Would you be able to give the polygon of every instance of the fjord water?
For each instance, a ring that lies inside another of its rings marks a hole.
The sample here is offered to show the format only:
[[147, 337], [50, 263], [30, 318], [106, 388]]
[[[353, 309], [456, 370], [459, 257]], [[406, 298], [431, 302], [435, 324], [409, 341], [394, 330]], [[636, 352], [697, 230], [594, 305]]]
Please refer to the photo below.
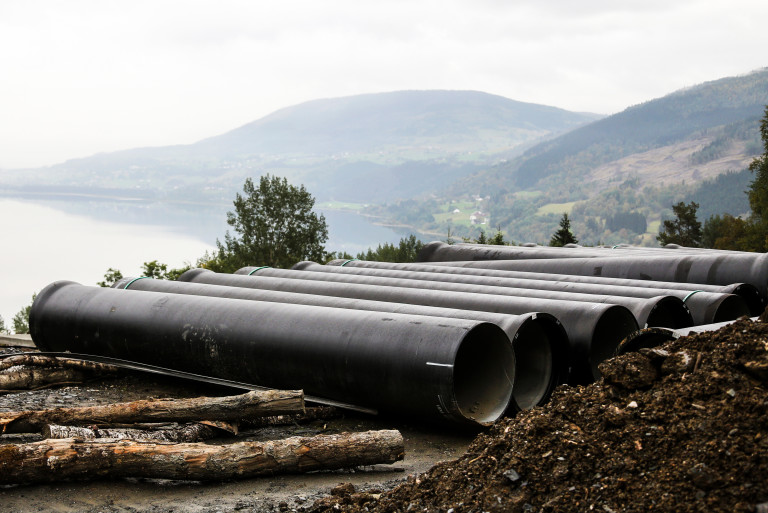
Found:
[[[213, 249], [217, 238], [222, 239], [227, 228], [226, 213], [232, 205], [201, 205], [92, 200], [25, 200], [0, 198], [0, 281], [0, 314], [9, 328], [14, 314], [30, 303], [32, 295], [54, 280], [71, 280], [87, 285], [95, 285], [110, 267], [119, 269], [126, 275], [139, 275], [142, 263], [156, 259], [173, 267], [183, 266], [187, 262], [193, 263], [206, 252]], [[397, 242], [402, 235], [388, 228], [372, 224], [369, 219], [350, 212], [323, 211], [329, 226], [328, 251], [344, 251], [354, 254], [383, 242]]]

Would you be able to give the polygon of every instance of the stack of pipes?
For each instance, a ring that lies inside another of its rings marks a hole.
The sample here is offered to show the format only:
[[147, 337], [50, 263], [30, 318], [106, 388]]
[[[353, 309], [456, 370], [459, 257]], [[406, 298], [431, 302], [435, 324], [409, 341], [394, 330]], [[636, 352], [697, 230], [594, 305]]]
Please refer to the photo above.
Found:
[[557, 384], [585, 384], [600, 378], [598, 364], [619, 351], [659, 342], [657, 338], [630, 337], [639, 330], [659, 334], [658, 329], [679, 330], [759, 314], [764, 309], [768, 267], [761, 265], [765, 255], [687, 249], [606, 248], [456, 245], [434, 242], [426, 245], [413, 265], [338, 259], [326, 265], [300, 261], [291, 270], [247, 266], [230, 275], [194, 268], [175, 281], [125, 277], [110, 290], [67, 282], [52, 283], [37, 296], [30, 317], [31, 334], [39, 348], [116, 357], [275, 388], [304, 389], [305, 393], [387, 413], [474, 425], [488, 425], [503, 415], [544, 404]]

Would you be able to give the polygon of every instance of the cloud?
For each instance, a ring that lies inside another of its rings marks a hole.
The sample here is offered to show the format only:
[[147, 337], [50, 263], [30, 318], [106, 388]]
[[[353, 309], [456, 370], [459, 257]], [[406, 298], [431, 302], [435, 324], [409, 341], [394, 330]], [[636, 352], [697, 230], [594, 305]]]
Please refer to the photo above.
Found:
[[34, 2], [4, 2], [0, 7], [0, 52], [0, 110], [5, 113], [0, 123], [0, 167], [58, 162], [63, 159], [134, 146], [186, 143], [229, 130], [283, 107], [317, 98], [404, 89], [475, 89], [516, 99], [583, 111], [610, 113], [683, 87], [765, 66], [764, 48], [768, 47], [768, 36], [761, 23], [768, 18], [768, 3], [740, 0], [727, 3], [689, 0], [674, 2], [655, 0], [615, 2], [605, 0], [573, 1], [422, 0], [364, 3], [347, 0], [258, 2], [244, 0], [165, 2], [74, 0], [67, 2], [41, 0]]

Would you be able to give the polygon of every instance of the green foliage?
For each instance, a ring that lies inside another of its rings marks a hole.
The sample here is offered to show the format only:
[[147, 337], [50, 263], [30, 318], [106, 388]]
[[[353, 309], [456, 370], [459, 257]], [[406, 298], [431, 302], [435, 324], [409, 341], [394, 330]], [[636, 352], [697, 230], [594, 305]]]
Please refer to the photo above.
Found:
[[684, 199], [694, 201], [700, 205], [697, 215], [701, 219], [707, 219], [712, 216], [727, 213], [737, 216], [748, 212], [750, 208], [748, 197], [744, 192], [748, 189], [751, 179], [751, 173], [747, 168], [739, 172], [730, 171], [719, 175], [713, 179], [702, 181], [697, 190]]
[[760, 132], [764, 150], [764, 154], [754, 159], [748, 168], [755, 176], [748, 191], [748, 197], [752, 213], [748, 231], [749, 245], [753, 251], [765, 252], [768, 248], [768, 106], [765, 106], [765, 113], [760, 125]]
[[637, 233], [644, 233], [647, 228], [647, 223], [646, 218], [641, 212], [618, 212], [606, 218], [605, 225], [605, 229], [612, 231], [617, 231], [624, 229]]
[[748, 246], [747, 235], [748, 223], [741, 219], [726, 213], [721, 216], [719, 215], [710, 216], [705, 222], [702, 231], [701, 243], [702, 247], [707, 248], [734, 250], [749, 250]]
[[0, 316], [0, 334], [8, 334], [9, 332], [5, 325], [5, 322], [1, 314]]
[[691, 202], [687, 204], [680, 202], [672, 207], [675, 219], [671, 220], [664, 220], [662, 224], [662, 229], [656, 237], [660, 244], [664, 245], [673, 243], [689, 247], [701, 247], [702, 227], [696, 216], [699, 205], [695, 202]]
[[32, 295], [32, 300], [29, 305], [25, 306], [18, 312], [13, 316], [12, 322], [14, 333], [19, 334], [29, 334], [29, 317], [31, 310], [33, 304], [36, 297], [36, 293]]
[[571, 231], [570, 220], [567, 213], [564, 212], [560, 220], [559, 228], [553, 235], [550, 240], [549, 245], [555, 247], [561, 247], [570, 243], [578, 243], [578, 241]]
[[142, 275], [148, 277], [155, 279], [168, 280], [177, 280], [180, 275], [193, 267], [189, 264], [188, 264], [181, 268], [176, 268], [168, 269], [167, 264], [161, 263], [156, 260], [153, 260], [149, 262], [144, 262], [142, 266]]
[[401, 238], [397, 246], [390, 243], [379, 244], [375, 250], [370, 249], [366, 252], [362, 252], [357, 255], [357, 259], [363, 260], [402, 263], [411, 262], [415, 262], [418, 254], [424, 245], [422, 241], [416, 239], [413, 234], [406, 238]]
[[110, 267], [106, 272], [104, 276], [104, 280], [96, 283], [99, 287], [110, 287], [120, 280], [124, 277], [121, 271]]
[[249, 177], [245, 182], [242, 195], [238, 193], [234, 202], [234, 212], [227, 212], [227, 222], [234, 230], [237, 235], [226, 233], [223, 243], [217, 240], [217, 251], [202, 262], [204, 267], [219, 272], [232, 272], [246, 265], [266, 265], [274, 267], [289, 267], [301, 260], [324, 261], [326, 254], [324, 245], [328, 238], [328, 230], [325, 217], [312, 212], [315, 200], [302, 184], [299, 188], [289, 184], [285, 178], [266, 175], [261, 177], [257, 187]]

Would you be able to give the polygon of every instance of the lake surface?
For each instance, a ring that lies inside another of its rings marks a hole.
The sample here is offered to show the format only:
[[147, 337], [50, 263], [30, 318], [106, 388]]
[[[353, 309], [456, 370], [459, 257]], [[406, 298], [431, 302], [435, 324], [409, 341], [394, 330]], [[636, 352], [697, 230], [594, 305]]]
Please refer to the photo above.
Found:
[[[40, 201], [0, 198], [0, 280], [0, 314], [9, 328], [14, 314], [31, 302], [31, 296], [53, 281], [70, 280], [94, 286], [110, 267], [120, 269], [124, 275], [139, 275], [142, 263], [156, 259], [173, 267], [181, 267], [187, 262], [193, 263], [207, 251], [214, 249], [216, 238], [222, 239], [227, 228], [226, 213], [232, 205], [200, 205], [77, 199]], [[350, 212], [323, 211], [329, 226], [329, 240], [326, 246], [329, 251], [345, 251], [353, 255], [383, 242], [397, 242], [405, 234], [372, 223], [369, 219]]]

